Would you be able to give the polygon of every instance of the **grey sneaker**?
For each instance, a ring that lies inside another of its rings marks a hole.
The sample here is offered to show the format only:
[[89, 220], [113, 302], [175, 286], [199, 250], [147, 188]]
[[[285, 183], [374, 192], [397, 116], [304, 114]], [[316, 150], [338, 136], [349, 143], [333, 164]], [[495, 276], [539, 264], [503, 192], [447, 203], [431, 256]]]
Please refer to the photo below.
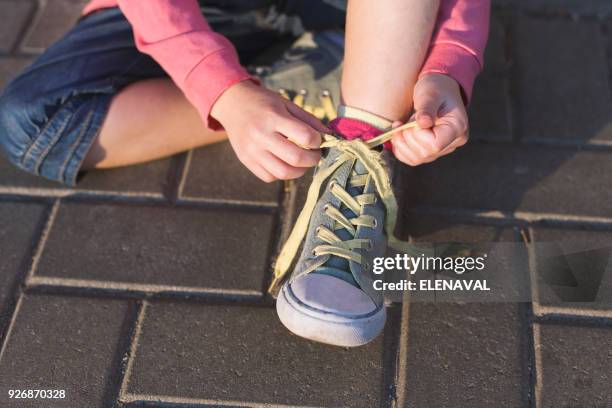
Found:
[[279, 291], [276, 306], [279, 319], [293, 333], [309, 339], [329, 344], [348, 347], [362, 345], [374, 339], [383, 329], [386, 318], [382, 292], [373, 289], [373, 282], [376, 278], [372, 271], [373, 258], [385, 256], [387, 241], [385, 237], [387, 206], [392, 195], [388, 171], [383, 162], [384, 153], [365, 142], [340, 140], [328, 135], [323, 146], [323, 156], [316, 170], [305, 206], [277, 262], [275, 276], [282, 280], [283, 270], [288, 268], [300, 244], [302, 249], [292, 274]]

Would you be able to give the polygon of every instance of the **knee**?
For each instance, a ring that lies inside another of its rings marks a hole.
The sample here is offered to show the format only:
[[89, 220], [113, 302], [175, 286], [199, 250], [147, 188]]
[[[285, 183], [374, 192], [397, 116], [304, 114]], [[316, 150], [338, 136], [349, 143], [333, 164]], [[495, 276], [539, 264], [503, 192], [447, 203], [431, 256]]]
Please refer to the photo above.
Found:
[[27, 101], [27, 93], [25, 93], [15, 85], [11, 84], [4, 91], [0, 96], [0, 146], [9, 160], [16, 165], [20, 167], [23, 158], [39, 131], [39, 127], [33, 121], [30, 113], [32, 110], [31, 102]]

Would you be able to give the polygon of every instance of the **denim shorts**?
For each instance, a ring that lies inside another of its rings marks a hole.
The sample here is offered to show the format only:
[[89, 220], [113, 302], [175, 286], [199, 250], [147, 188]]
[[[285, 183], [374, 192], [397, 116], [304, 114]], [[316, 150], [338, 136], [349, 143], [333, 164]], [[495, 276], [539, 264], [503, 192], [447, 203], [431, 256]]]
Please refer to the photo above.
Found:
[[[136, 49], [130, 24], [116, 7], [95, 12], [83, 18], [61, 39], [50, 47], [4, 89], [0, 97], [0, 145], [11, 162], [27, 172], [72, 186], [76, 184], [81, 165], [101, 128], [113, 97], [123, 88], [132, 83], [142, 80], [168, 76], [150, 56], [141, 53]], [[202, 10], [212, 28], [230, 39], [237, 49], [243, 64], [247, 64], [255, 57], [288, 37], [295, 36], [306, 30], [338, 29], [343, 25], [346, 0], [206, 0]]]

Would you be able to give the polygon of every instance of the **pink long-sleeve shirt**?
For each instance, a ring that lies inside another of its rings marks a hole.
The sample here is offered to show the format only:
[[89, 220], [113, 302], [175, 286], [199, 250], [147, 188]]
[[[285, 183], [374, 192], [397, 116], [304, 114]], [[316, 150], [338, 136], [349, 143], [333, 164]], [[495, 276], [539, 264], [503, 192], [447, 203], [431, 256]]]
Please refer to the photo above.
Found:
[[[149, 55], [158, 62], [196, 108], [208, 127], [217, 129], [221, 126], [210, 116], [211, 108], [221, 94], [232, 85], [251, 77], [240, 64], [236, 50], [229, 40], [212, 30], [201, 13], [197, 0], [149, 0], [144, 5], [142, 0], [93, 0], [84, 8], [84, 15], [103, 8], [119, 7], [133, 27], [136, 46], [142, 52]], [[442, 0], [429, 52], [421, 71], [421, 75], [434, 72], [449, 75], [461, 85], [465, 95], [469, 99], [475, 78], [482, 68], [484, 50], [488, 33], [490, 0]]]

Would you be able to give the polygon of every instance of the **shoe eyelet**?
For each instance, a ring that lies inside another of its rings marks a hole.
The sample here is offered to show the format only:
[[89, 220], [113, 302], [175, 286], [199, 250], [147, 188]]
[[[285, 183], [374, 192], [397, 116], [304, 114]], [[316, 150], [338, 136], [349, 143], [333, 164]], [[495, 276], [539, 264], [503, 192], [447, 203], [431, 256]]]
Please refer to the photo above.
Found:
[[376, 219], [375, 220], [374, 218], [373, 227], [371, 228], [376, 229], [378, 225], [378, 223]]
[[323, 211], [326, 212], [329, 210], [330, 206], [330, 204], [325, 204], [323, 207]]
[[314, 249], [311, 251], [312, 255], [316, 257], [317, 256], [316, 249]]
[[316, 227], [315, 232], [315, 234], [319, 235], [317, 234], [319, 234], [321, 230], [321, 226], [317, 226], [319, 227]]

